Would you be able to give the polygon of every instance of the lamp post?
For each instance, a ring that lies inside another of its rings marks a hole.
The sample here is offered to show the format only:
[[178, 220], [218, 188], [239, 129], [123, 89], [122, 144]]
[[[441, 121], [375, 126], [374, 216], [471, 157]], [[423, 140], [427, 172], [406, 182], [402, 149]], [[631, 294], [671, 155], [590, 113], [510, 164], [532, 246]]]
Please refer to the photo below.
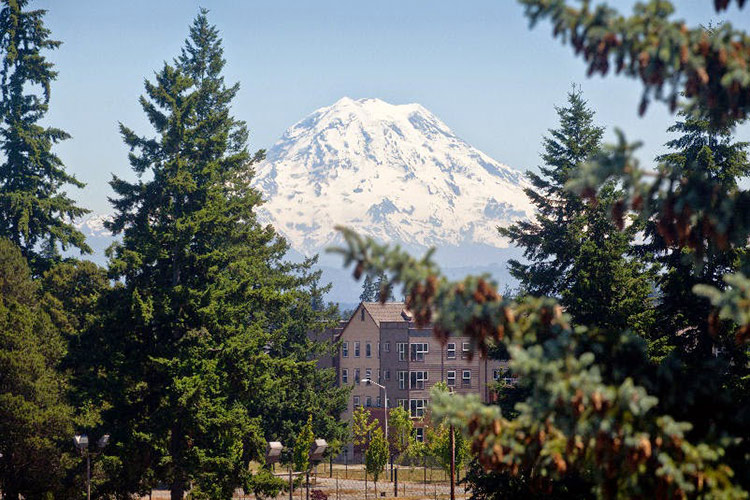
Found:
[[393, 473], [393, 467], [392, 456], [390, 450], [390, 443], [388, 440], [388, 405], [387, 390], [385, 386], [378, 383], [374, 382], [369, 378], [362, 379], [368, 385], [373, 384], [384, 390], [385, 408], [385, 440], [387, 445], [388, 455], [389, 460], [391, 465], [391, 477]]
[[[91, 453], [89, 450], [89, 437], [85, 434], [80, 435], [76, 434], [73, 439], [75, 446], [83, 456], [85, 452], [87, 468], [86, 478], [87, 490], [87, 500], [91, 500], [91, 472], [90, 467]], [[99, 452], [107, 446], [109, 442], [110, 436], [109, 434], [105, 434], [100, 437], [96, 444], [97, 448]]]
[[388, 404], [387, 391], [386, 387], [378, 383], [374, 382], [370, 378], [366, 378], [361, 381], [368, 385], [372, 384], [377, 386], [382, 389], [383, 389], [384, 393], [385, 403], [385, 439], [388, 444]]

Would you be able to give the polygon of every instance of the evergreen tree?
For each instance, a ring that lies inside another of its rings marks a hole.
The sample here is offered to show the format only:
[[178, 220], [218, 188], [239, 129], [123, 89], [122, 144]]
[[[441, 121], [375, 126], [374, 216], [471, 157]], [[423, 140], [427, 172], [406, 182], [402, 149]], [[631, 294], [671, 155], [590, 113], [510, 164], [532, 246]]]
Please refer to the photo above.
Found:
[[61, 450], [70, 448], [73, 434], [73, 410], [66, 400], [67, 379], [58, 369], [65, 353], [65, 343], [44, 309], [37, 284], [31, 280], [29, 267], [19, 248], [7, 239], [0, 239], [0, 454], [0, 489], [5, 499], [18, 500], [20, 495], [27, 498], [67, 497], [71, 492], [65, 492], [63, 484], [67, 470], [73, 463], [73, 458]]
[[122, 459], [121, 481], [113, 489], [147, 489], [156, 481], [168, 483], [173, 499], [181, 499], [191, 483], [194, 498], [230, 498], [237, 487], [249, 485], [248, 462], [262, 455], [265, 438], [292, 438], [280, 432], [300, 429], [297, 412], [292, 426], [278, 420], [282, 407], [313, 403], [335, 433], [340, 427], [329, 422], [342, 411], [343, 391], [333, 388], [331, 373], [318, 370], [310, 359], [316, 350], [307, 337], [310, 330], [326, 328], [335, 322], [335, 308], [314, 308], [319, 273], [311, 272], [312, 260], [297, 265], [284, 261], [287, 245], [270, 226], [259, 225], [254, 211], [261, 202], [261, 193], [251, 187], [252, 164], [263, 158], [263, 150], [251, 156], [247, 150], [248, 128], [229, 113], [239, 87], [225, 85], [222, 72], [225, 63], [218, 31], [209, 24], [204, 10], [195, 19], [180, 57], [157, 72], [156, 82], [146, 82], [141, 105], [158, 136], [142, 137], [123, 125], [120, 132], [131, 151], [130, 162], [139, 179], [134, 183], [115, 177], [111, 184], [117, 196], [112, 201], [117, 213], [108, 228], [122, 235], [122, 243], [115, 248], [110, 267], [112, 276], [122, 281], [115, 335], [103, 349], [109, 349], [111, 410], [106, 415]]
[[378, 289], [376, 285], [369, 274], [365, 276], [362, 285], [362, 292], [359, 297], [360, 302], [372, 302], [376, 300]]
[[49, 267], [51, 261], [58, 257], [60, 248], [76, 247], [83, 252], [89, 252], [84, 235], [71, 224], [73, 220], [85, 214], [87, 210], [80, 208], [62, 189], [66, 185], [82, 188], [82, 183], [66, 171], [61, 160], [52, 150], [55, 144], [70, 137], [67, 133], [57, 128], [40, 125], [48, 110], [52, 82], [58, 77], [52, 64], [46, 60], [44, 52], [59, 47], [61, 42], [52, 40], [43, 20], [46, 10], [25, 10], [29, 0], [14, 0], [4, 3], [0, 13], [0, 53], [3, 59], [0, 71], [0, 152], [0, 236], [9, 239], [19, 246], [37, 275]]
[[538, 210], [534, 220], [519, 222], [507, 228], [501, 228], [499, 232], [524, 249], [524, 255], [530, 262], [509, 261], [511, 274], [519, 280], [527, 294], [558, 297], [577, 324], [594, 325], [615, 330], [630, 328], [644, 336], [649, 335], [653, 319], [650, 296], [653, 291], [652, 278], [640, 260], [628, 255], [639, 226], [634, 223], [620, 230], [609, 214], [614, 209], [618, 194], [612, 185], [606, 186], [599, 194], [595, 203], [588, 203], [580, 196], [565, 189], [565, 185], [579, 164], [589, 159], [599, 151], [603, 129], [594, 124], [594, 115], [579, 90], [568, 93], [568, 107], [557, 108], [560, 124], [543, 142], [545, 166], [541, 167], [541, 175], [528, 173], [532, 186], [525, 191]]
[[395, 300], [393, 293], [393, 285], [389, 281], [387, 275], [384, 273], [380, 273], [377, 281], [374, 287], [374, 295], [376, 300], [383, 302], [391, 301]]
[[573, 90], [568, 95], [568, 107], [556, 108], [559, 119], [560, 128], [549, 131], [550, 137], [544, 138], [542, 159], [544, 163], [540, 168], [541, 175], [531, 172], [526, 173], [532, 185], [524, 191], [537, 209], [533, 220], [519, 222], [507, 228], [500, 229], [500, 233], [524, 249], [524, 255], [531, 263], [525, 264], [513, 259], [509, 262], [510, 274], [521, 282], [523, 290], [530, 295], [559, 297], [568, 287], [568, 275], [578, 253], [583, 227], [582, 218], [586, 209], [585, 203], [580, 197], [565, 190], [564, 186], [578, 164], [588, 159], [599, 150], [604, 129], [594, 124], [594, 112], [588, 108], [580, 90]]
[[[661, 234], [656, 222], [652, 221], [647, 227], [648, 242], [645, 246], [646, 251], [655, 255], [662, 271], [658, 280], [660, 295], [657, 310], [658, 330], [662, 333], [666, 351], [677, 346], [684, 352], [693, 352], [699, 357], [713, 356], [713, 347], [721, 347], [733, 351], [734, 340], [718, 338], [710, 332], [709, 318], [712, 306], [707, 298], [692, 293], [695, 285], [708, 285], [721, 289], [727, 287], [722, 278], [724, 274], [748, 269], [742, 264], [747, 261], [747, 248], [730, 248], [724, 251], [714, 251], [707, 246], [704, 250], [707, 255], [704, 264], [698, 267], [694, 265], [696, 250], [677, 247]], [[747, 155], [748, 142], [735, 142], [729, 127], [712, 127], [706, 119], [681, 113], [681, 119], [667, 130], [679, 136], [666, 144], [670, 152], [657, 157], [657, 161], [670, 166], [674, 177], [694, 178], [698, 176], [706, 176], [728, 191], [736, 188], [740, 179], [745, 178], [750, 172], [750, 160]]]

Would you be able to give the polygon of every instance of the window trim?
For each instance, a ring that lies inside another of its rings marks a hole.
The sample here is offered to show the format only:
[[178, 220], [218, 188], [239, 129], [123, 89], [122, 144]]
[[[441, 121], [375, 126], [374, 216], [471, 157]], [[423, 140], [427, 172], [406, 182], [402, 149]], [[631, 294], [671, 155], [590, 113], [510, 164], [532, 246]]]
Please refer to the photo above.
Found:
[[343, 368], [341, 374], [342, 385], [343, 384], [348, 384], [349, 382], [348, 374], [348, 370], [347, 368]]
[[360, 341], [354, 341], [354, 356], [355, 358], [359, 358], [361, 353], [361, 345]]
[[407, 386], [407, 375], [408, 371], [400, 370], [396, 373], [398, 373], [398, 378], [399, 390], [406, 390]]
[[403, 342], [399, 342], [398, 344], [397, 342], [398, 360], [401, 361], [406, 361], [406, 354], [407, 348], [405, 347], [409, 344]]
[[427, 400], [421, 398], [409, 399], [409, 414], [411, 418], [420, 418], [424, 417], [425, 412], [427, 405]]
[[345, 342], [342, 343], [342, 357], [344, 358], [348, 358], [349, 352], [349, 343], [345, 341]]
[[446, 358], [449, 359], [455, 359], [456, 357], [456, 343], [448, 343], [446, 347]]
[[366, 342], [365, 345], [365, 357], [367, 358], [371, 358], [372, 356], [372, 345], [370, 342]]
[[446, 376], [446, 382], [447, 386], [451, 387], [455, 387], [456, 383], [456, 370], [448, 370]]
[[[409, 372], [409, 386], [410, 390], [425, 390], [425, 384], [429, 379], [427, 370], [415, 370]], [[423, 378], [419, 376], [423, 376]]]
[[[467, 370], [466, 369], [462, 370], [462, 385], [470, 385], [472, 377], [471, 376], [471, 370]], [[466, 376], [468, 373], [468, 379]]]
[[[410, 344], [409, 350], [410, 354], [409, 360], [415, 362], [424, 362], [426, 354], [429, 354], [429, 342], [415, 342]], [[420, 350], [421, 346], [424, 350]]]
[[353, 396], [353, 405], [355, 408], [359, 406], [361, 406], [360, 397], [361, 396]]

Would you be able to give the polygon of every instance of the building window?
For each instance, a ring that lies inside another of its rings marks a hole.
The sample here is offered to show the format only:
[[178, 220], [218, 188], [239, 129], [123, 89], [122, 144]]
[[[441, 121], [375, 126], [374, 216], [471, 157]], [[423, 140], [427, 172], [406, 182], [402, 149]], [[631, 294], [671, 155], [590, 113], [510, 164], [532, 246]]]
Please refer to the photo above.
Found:
[[366, 400], [366, 407], [371, 407], [372, 405], [372, 397], [368, 396], [367, 395], [365, 402]]
[[358, 396], [354, 396], [353, 399], [353, 403], [354, 407], [356, 407], [360, 406], [360, 397]]
[[355, 341], [354, 344], [354, 357], [360, 357], [360, 343], [359, 341]]
[[389, 353], [390, 351], [390, 342], [385, 342], [384, 345], [384, 352]]
[[397, 345], [398, 357], [399, 361], [405, 361], [406, 359], [406, 343], [397, 343]]
[[471, 385], [471, 371], [469, 370], [463, 370], [462, 377], [462, 383], [465, 385]]
[[365, 378], [367, 379], [368, 383], [372, 381], [372, 373], [371, 369], [366, 369], [365, 372]]
[[419, 418], [423, 417], [426, 405], [426, 399], [410, 399], [410, 416], [413, 418]]
[[385, 371], [385, 380], [388, 381], [390, 380], [390, 371], [391, 370], [387, 369]]
[[348, 384], [348, 369], [342, 369], [342, 384]]
[[410, 371], [410, 389], [424, 390], [424, 382], [428, 380], [428, 371]]
[[381, 407], [381, 397], [377, 396], [379, 397], [376, 397], [376, 407]]
[[447, 346], [446, 355], [447, 353], [447, 359], [455, 359], [456, 357], [456, 344], [454, 343], [448, 343]]
[[497, 369], [493, 369], [493, 380], [497, 381], [498, 380], [500, 379], [501, 371], [502, 370]]
[[382, 378], [381, 371], [380, 369], [377, 369], [377, 378], [379, 383], [382, 382]]
[[416, 441], [420, 442], [424, 442], [424, 429], [422, 428], [415, 428], [414, 431], [414, 436]]
[[356, 368], [358, 369], [355, 369], [355, 384], [359, 385], [360, 383], [360, 369]]
[[360, 320], [363, 321], [365, 320], [365, 310], [363, 306], [360, 311]]
[[398, 371], [398, 375], [399, 389], [404, 390], [406, 389], [406, 371]]
[[429, 351], [428, 343], [411, 343], [411, 361], [424, 361], [424, 357]]
[[377, 344], [377, 357], [380, 358], [381, 343], [379, 341]]
[[463, 342], [462, 345], [462, 355], [464, 356], [468, 356], [470, 352], [470, 343], [468, 342]]
[[343, 342], [342, 347], [342, 357], [347, 358], [349, 353], [349, 347], [348, 342]]
[[371, 347], [371, 343], [369, 342], [367, 342], [365, 348], [366, 346], [366, 357], [368, 358], [372, 357]]
[[407, 411], [408, 411], [408, 400], [406, 399], [397, 399], [397, 405]]
[[449, 387], [454, 387], [456, 383], [456, 371], [452, 370], [448, 371], [447, 372], [446, 382]]

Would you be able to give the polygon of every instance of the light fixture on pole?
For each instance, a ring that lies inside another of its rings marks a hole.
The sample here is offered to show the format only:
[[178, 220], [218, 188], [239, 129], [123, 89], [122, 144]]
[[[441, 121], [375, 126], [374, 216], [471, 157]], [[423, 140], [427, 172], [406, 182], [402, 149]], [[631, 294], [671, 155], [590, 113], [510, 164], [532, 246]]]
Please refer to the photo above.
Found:
[[385, 408], [385, 439], [388, 452], [388, 457], [391, 464], [391, 475], [393, 468], [393, 461], [392, 456], [390, 450], [390, 443], [388, 440], [388, 405], [387, 390], [385, 386], [378, 383], [374, 382], [369, 378], [366, 378], [362, 381], [367, 385], [373, 384], [384, 390]]
[[[82, 455], [85, 454], [87, 467], [86, 479], [87, 489], [87, 500], [91, 500], [91, 472], [90, 467], [91, 453], [89, 449], [89, 437], [85, 434], [76, 434], [73, 439], [75, 447]], [[96, 444], [98, 450], [101, 450], [109, 444], [110, 434], [104, 434], [99, 439]]]
[[367, 385], [375, 385], [384, 390], [384, 394], [385, 402], [385, 438], [387, 444], [388, 442], [388, 404], [387, 391], [386, 387], [380, 384], [373, 381], [369, 378], [361, 379]]

